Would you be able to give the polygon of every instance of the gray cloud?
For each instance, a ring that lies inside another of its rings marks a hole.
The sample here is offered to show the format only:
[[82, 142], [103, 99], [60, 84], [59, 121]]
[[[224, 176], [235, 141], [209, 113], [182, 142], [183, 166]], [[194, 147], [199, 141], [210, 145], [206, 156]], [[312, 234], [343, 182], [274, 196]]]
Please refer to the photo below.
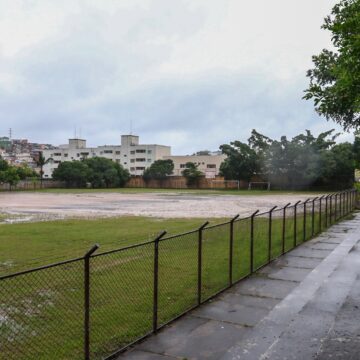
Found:
[[[121, 7], [114, 2], [108, 5], [94, 1], [64, 2], [62, 8], [43, 8], [44, 1], [36, 1], [37, 8], [48, 14], [58, 11], [62, 19], [54, 28], [49, 27], [49, 37], [41, 27], [31, 38], [26, 36], [26, 27], [35, 26], [36, 20], [31, 18], [32, 8], [22, 9], [31, 20], [20, 33], [14, 33], [14, 42], [0, 43], [0, 132], [4, 135], [11, 126], [16, 136], [41, 142], [64, 143], [73, 133], [74, 127], [81, 128], [83, 136], [88, 138], [90, 144], [118, 143], [121, 134], [129, 132], [132, 121], [134, 130], [144, 142], [172, 144], [174, 153], [189, 153], [203, 148], [217, 149], [220, 144], [236, 139], [245, 140], [253, 127], [274, 138], [283, 134], [294, 135], [308, 127], [318, 132], [333, 127], [315, 114], [311, 103], [301, 100], [303, 90], [307, 84], [305, 73], [307, 66], [300, 61], [294, 66], [293, 57], [276, 59], [273, 52], [261, 52], [261, 41], [255, 48], [250, 35], [247, 49], [246, 34], [235, 32], [241, 30], [241, 24], [229, 23], [232, 18], [229, 13], [237, 3], [231, 0], [225, 0], [221, 7], [216, 1], [199, 1], [197, 6], [186, 0], [171, 2], [164, 0], [132, 1]], [[261, 53], [261, 62], [249, 60], [249, 50]], [[229, 39], [223, 34], [229, 34], [229, 25], [233, 27], [233, 38]], [[324, 1], [318, 10], [323, 18]], [[219, 48], [211, 46], [211, 38]], [[288, 49], [289, 54], [300, 49]], [[235, 40], [240, 36], [241, 46]], [[319, 50], [324, 42], [319, 41]], [[278, 39], [276, 46], [282, 46]]]

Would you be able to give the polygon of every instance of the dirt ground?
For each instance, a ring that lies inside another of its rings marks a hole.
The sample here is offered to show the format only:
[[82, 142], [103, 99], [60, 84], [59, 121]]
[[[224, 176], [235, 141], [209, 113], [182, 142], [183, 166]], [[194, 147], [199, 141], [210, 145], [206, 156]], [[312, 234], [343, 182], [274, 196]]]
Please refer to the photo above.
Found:
[[148, 216], [164, 218], [217, 218], [232, 217], [238, 214], [243, 217], [257, 210], [265, 211], [276, 205], [281, 207], [288, 203], [294, 203], [299, 200], [303, 200], [316, 196], [315, 194], [279, 194], [259, 196], [255, 195], [204, 195], [173, 193], [150, 193], [132, 194], [110, 193], [67, 194], [14, 192], [14, 193], [0, 193], [0, 213], [6, 214], [4, 222], [18, 221], [20, 217], [24, 221], [46, 220], [68, 218], [84, 218], [107, 217], [131, 215], [138, 216]]

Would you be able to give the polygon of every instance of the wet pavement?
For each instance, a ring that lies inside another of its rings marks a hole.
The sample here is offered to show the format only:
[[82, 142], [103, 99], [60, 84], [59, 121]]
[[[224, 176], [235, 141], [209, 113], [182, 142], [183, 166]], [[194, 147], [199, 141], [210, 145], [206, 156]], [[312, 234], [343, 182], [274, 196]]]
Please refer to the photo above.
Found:
[[287, 359], [305, 360], [312, 359], [320, 360], [331, 359], [360, 359], [360, 214], [356, 214], [354, 219], [345, 221], [333, 226], [327, 231], [297, 248], [261, 270], [253, 276], [241, 282], [211, 301], [203, 305], [144, 341], [120, 356], [118, 360], [127, 359], [147, 360], [186, 359], [190, 360], [213, 359], [225, 360], [236, 359], [244, 360], [269, 359], [274, 360]]

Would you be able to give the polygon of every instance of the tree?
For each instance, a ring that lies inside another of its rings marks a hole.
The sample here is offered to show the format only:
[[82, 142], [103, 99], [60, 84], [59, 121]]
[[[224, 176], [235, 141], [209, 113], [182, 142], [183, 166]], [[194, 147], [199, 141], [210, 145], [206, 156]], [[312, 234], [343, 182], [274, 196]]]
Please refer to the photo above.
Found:
[[90, 175], [90, 170], [88, 166], [82, 161], [66, 161], [61, 163], [60, 163], [58, 167], [54, 170], [52, 175], [54, 180], [64, 181], [67, 187], [85, 187]]
[[174, 168], [174, 164], [172, 160], [168, 159], [169, 160], [156, 160], [153, 164], [152, 162], [151, 166], [144, 171], [143, 176], [143, 177], [146, 183], [147, 182], [152, 179], [154, 179], [159, 180], [161, 184], [167, 177], [173, 173]]
[[344, 188], [352, 186], [354, 181], [355, 155], [353, 149], [353, 144], [347, 143], [343, 143], [333, 146], [330, 150], [323, 154], [322, 163], [323, 174], [322, 179], [322, 183], [329, 186], [337, 188]]
[[109, 159], [101, 157], [92, 158], [80, 161], [69, 161], [60, 163], [57, 169], [54, 170], [53, 175], [54, 179], [66, 182], [66, 186], [74, 187], [85, 187], [89, 182], [93, 188], [109, 187], [123, 187], [130, 177], [130, 173], [121, 166], [121, 165], [114, 162]]
[[90, 170], [88, 180], [91, 183], [92, 187], [98, 188], [101, 187], [119, 187], [124, 186], [127, 181], [129, 180], [130, 176], [129, 172], [120, 165], [121, 164], [116, 163], [109, 159], [101, 157], [95, 157], [84, 160], [84, 164], [86, 164]]
[[32, 178], [37, 177], [37, 175], [35, 171], [28, 166], [28, 165], [25, 164], [16, 168], [17, 172], [18, 175], [21, 180], [24, 180], [28, 178]]
[[39, 152], [39, 154], [38, 158], [34, 158], [34, 160], [38, 168], [39, 166], [40, 170], [40, 186], [42, 189], [43, 185], [43, 177], [44, 173], [43, 168], [46, 164], [54, 160], [51, 158], [45, 159], [42, 152]]
[[9, 167], [9, 166], [8, 162], [0, 157], [0, 171], [4, 171], [8, 169]]
[[322, 29], [329, 30], [332, 34], [332, 42], [336, 50], [332, 51], [325, 49], [318, 55], [313, 57], [314, 68], [308, 71], [307, 75], [310, 79], [310, 83], [309, 87], [305, 92], [304, 99], [314, 99], [315, 108], [319, 115], [324, 115], [328, 120], [331, 119], [340, 124], [345, 129], [356, 128], [360, 128], [360, 0], [343, 0], [332, 8], [331, 16], [326, 17]]
[[187, 162], [185, 165], [186, 168], [182, 171], [182, 175], [186, 178], [187, 182], [187, 186], [191, 187], [194, 186], [198, 186], [199, 180], [203, 175], [203, 173], [199, 170], [198, 169], [198, 165], [192, 162]]
[[0, 177], [0, 182], [8, 183], [11, 191], [12, 187], [17, 185], [17, 184], [20, 180], [20, 178], [15, 167], [11, 166], [6, 170], [1, 172]]
[[241, 180], [250, 181], [251, 177], [257, 172], [258, 168], [258, 157], [255, 151], [248, 145], [239, 141], [235, 141], [230, 143], [230, 145], [226, 144], [219, 146], [223, 154], [227, 155], [227, 157], [220, 166], [220, 174], [228, 180]]

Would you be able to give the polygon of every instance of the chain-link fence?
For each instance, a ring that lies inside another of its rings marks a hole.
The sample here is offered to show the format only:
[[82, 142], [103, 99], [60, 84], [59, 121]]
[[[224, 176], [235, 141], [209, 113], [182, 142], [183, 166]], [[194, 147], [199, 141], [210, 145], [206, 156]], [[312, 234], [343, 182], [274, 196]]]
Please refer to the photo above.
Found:
[[350, 190], [311, 199], [281, 208], [275, 207], [264, 213], [257, 212], [246, 218], [236, 217], [225, 223], [213, 226], [207, 223], [193, 231], [170, 237], [164, 232], [152, 241], [102, 253], [94, 253], [99, 246], [94, 246], [84, 257], [0, 277], [0, 360], [23, 359], [31, 360], [64, 359], [110, 359], [134, 342], [158, 330], [171, 321], [199, 305], [303, 242], [308, 240], [354, 210], [356, 198], [356, 190]]

